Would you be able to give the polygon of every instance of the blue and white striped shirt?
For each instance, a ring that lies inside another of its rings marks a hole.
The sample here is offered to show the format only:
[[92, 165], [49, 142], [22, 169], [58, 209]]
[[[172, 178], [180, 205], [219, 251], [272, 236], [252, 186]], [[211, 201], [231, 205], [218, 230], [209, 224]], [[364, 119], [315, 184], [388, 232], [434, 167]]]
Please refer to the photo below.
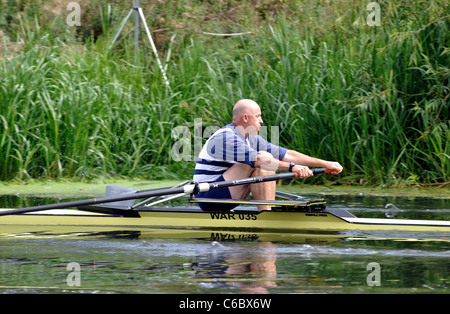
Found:
[[203, 147], [199, 155], [194, 172], [193, 182], [214, 182], [227, 170], [237, 162], [244, 163], [254, 168], [254, 162], [259, 151], [266, 151], [272, 154], [273, 157], [280, 160], [285, 156], [287, 149], [270, 143], [258, 135], [251, 135], [246, 138], [236, 128], [234, 124], [230, 123], [217, 131], [209, 138]]

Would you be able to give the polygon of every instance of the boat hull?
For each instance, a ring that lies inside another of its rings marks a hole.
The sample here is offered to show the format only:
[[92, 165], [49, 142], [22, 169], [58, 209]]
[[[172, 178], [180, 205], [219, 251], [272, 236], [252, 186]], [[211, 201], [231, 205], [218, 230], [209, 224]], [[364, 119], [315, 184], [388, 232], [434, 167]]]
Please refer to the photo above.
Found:
[[158, 208], [154, 209], [141, 209], [133, 210], [129, 217], [105, 213], [99, 213], [76, 210], [50, 210], [25, 214], [0, 216], [0, 232], [6, 228], [10, 229], [14, 226], [20, 226], [25, 230], [24, 226], [69, 226], [126, 228], [127, 229], [148, 227], [157, 228], [191, 228], [233, 230], [262, 230], [278, 232], [299, 232], [307, 230], [316, 231], [349, 231], [353, 230], [372, 231], [384, 230], [389, 231], [402, 231], [450, 233], [450, 222], [446, 221], [394, 219], [357, 218], [351, 215], [347, 216], [334, 211], [302, 212], [286, 212], [264, 211], [259, 213], [246, 211], [230, 213], [204, 212], [188, 209], [179, 209]]

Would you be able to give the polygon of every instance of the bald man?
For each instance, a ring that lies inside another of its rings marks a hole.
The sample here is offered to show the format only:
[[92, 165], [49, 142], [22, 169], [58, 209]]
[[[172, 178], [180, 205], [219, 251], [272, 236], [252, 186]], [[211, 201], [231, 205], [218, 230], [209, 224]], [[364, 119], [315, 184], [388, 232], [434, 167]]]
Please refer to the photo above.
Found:
[[[337, 162], [323, 160], [306, 155], [296, 151], [287, 149], [270, 143], [258, 135], [263, 121], [260, 107], [254, 100], [242, 99], [237, 102], [233, 109], [233, 122], [216, 131], [207, 141], [200, 152], [194, 172], [193, 182], [212, 182], [225, 181], [273, 174], [277, 171], [290, 171], [298, 173], [300, 178], [306, 178], [313, 175], [312, 171], [307, 167], [322, 167], [330, 170], [335, 174], [342, 172], [342, 166]], [[255, 200], [275, 200], [276, 181], [267, 182], [216, 189], [199, 193], [198, 198], [235, 199], [246, 199], [251, 192]], [[205, 211], [219, 210], [228, 211], [237, 206], [236, 204], [225, 204], [199, 203], [200, 207]], [[270, 210], [271, 206], [265, 205], [258, 205], [258, 210]]]

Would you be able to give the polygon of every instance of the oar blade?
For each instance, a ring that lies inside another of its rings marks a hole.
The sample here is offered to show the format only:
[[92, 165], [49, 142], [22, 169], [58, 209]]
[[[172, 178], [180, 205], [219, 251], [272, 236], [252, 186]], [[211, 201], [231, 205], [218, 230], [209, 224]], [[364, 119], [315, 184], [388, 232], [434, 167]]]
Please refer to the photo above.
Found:
[[[106, 192], [105, 196], [108, 197], [113, 197], [119, 195], [130, 194], [130, 195], [139, 191], [135, 189], [127, 187], [112, 185], [107, 185], [106, 188]], [[107, 203], [110, 205], [117, 206], [123, 206], [127, 208], [130, 208], [135, 203], [135, 199], [129, 199], [131, 200], [126, 200], [111, 202]]]

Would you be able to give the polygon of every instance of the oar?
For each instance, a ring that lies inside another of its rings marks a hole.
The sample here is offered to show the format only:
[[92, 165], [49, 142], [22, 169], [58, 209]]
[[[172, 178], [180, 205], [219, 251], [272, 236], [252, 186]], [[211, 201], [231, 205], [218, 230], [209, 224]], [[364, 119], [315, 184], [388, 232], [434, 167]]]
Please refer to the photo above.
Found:
[[[156, 189], [141, 191], [114, 196], [104, 197], [85, 200], [74, 201], [47, 205], [36, 206], [18, 209], [0, 211], [0, 216], [26, 213], [31, 212], [55, 209], [60, 209], [92, 205], [134, 199], [148, 198], [150, 197], [184, 193], [187, 194], [195, 194], [213, 189], [242, 185], [265, 182], [298, 177], [298, 173], [288, 172], [264, 176], [253, 177], [241, 179], [225, 181], [209, 183], [199, 183], [191, 184], [179, 187], [173, 187]], [[311, 169], [314, 175], [331, 172], [330, 170], [322, 168], [317, 168], [315, 169]]]

